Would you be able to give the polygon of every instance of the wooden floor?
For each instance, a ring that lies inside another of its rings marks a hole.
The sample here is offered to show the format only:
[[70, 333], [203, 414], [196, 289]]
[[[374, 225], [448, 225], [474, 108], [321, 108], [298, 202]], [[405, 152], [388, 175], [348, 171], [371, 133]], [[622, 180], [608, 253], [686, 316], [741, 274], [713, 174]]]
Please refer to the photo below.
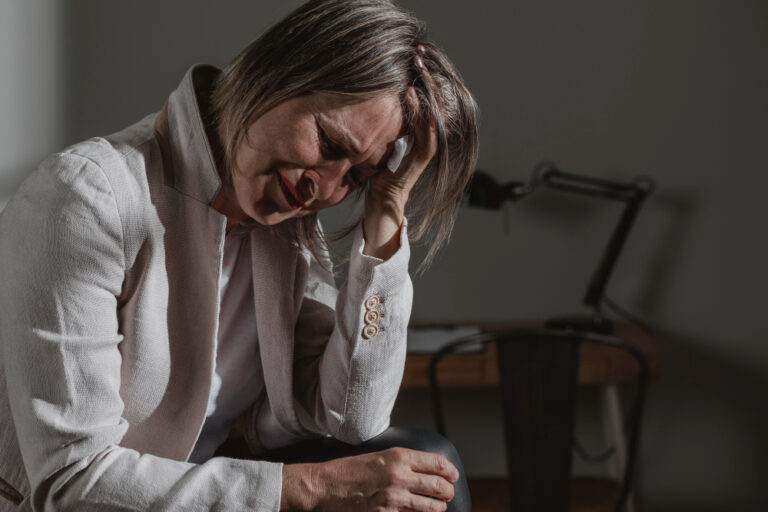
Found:
[[500, 512], [510, 510], [510, 502], [508, 494], [506, 479], [468, 479], [468, 483], [472, 502], [472, 512]]
[[[571, 506], [571, 512], [609, 512], [613, 510], [613, 505], [617, 502], [619, 489], [617, 483], [610, 479], [595, 477], [578, 477], [573, 479]], [[472, 512], [505, 512], [510, 510], [510, 500], [506, 479], [489, 478], [475, 479], [470, 478], [468, 482], [473, 505]]]

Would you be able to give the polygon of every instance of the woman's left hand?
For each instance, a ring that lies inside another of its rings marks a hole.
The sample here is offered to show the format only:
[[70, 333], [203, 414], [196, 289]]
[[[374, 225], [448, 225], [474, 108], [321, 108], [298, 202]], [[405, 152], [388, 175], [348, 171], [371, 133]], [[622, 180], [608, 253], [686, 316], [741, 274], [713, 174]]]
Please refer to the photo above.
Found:
[[403, 222], [406, 203], [414, 186], [436, 153], [437, 147], [437, 138], [434, 124], [421, 112], [415, 90], [412, 86], [406, 93], [406, 103], [414, 123], [413, 130], [414, 144], [409, 154], [405, 156], [398, 169], [393, 173], [388, 170], [382, 170], [370, 178], [370, 187], [366, 200], [364, 220], [365, 246], [363, 253], [386, 260], [399, 249], [399, 233]]

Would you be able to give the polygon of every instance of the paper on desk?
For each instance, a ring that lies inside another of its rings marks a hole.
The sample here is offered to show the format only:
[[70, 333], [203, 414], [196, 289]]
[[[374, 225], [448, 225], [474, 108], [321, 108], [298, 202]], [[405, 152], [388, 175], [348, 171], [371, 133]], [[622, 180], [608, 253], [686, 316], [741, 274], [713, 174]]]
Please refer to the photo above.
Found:
[[[409, 353], [435, 353], [446, 344], [457, 340], [463, 337], [481, 333], [480, 327], [459, 327], [455, 328], [408, 328], [407, 349]], [[479, 351], [479, 346], [473, 345], [459, 351], [460, 352], [472, 352]]]

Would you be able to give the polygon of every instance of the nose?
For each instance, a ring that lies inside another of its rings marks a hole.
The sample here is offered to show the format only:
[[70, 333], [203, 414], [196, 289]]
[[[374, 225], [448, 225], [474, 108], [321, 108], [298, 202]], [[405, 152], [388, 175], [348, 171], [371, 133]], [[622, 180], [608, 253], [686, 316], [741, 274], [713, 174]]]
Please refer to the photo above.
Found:
[[343, 180], [349, 166], [339, 162], [339, 165], [325, 167], [319, 170], [315, 169], [309, 169], [304, 172], [302, 179], [307, 181], [309, 186], [308, 188], [310, 199], [307, 203], [314, 201], [328, 201], [334, 198], [344, 187]]

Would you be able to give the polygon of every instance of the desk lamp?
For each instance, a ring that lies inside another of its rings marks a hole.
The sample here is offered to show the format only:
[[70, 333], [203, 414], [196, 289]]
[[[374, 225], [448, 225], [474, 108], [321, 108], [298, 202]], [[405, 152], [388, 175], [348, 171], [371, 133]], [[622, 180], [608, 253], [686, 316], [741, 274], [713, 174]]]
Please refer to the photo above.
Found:
[[480, 170], [476, 171], [466, 190], [467, 205], [497, 210], [507, 201], [517, 201], [529, 195], [541, 187], [577, 194], [625, 203], [625, 207], [602, 255], [600, 262], [588, 284], [582, 303], [592, 310], [592, 315], [552, 318], [546, 322], [546, 327], [611, 334], [613, 330], [613, 324], [601, 314], [601, 307], [606, 286], [642, 204], [648, 195], [654, 191], [654, 181], [649, 176], [639, 176], [626, 183], [619, 182], [565, 172], [557, 168], [554, 163], [545, 161], [536, 166], [528, 183], [512, 181], [501, 185], [490, 175]]

